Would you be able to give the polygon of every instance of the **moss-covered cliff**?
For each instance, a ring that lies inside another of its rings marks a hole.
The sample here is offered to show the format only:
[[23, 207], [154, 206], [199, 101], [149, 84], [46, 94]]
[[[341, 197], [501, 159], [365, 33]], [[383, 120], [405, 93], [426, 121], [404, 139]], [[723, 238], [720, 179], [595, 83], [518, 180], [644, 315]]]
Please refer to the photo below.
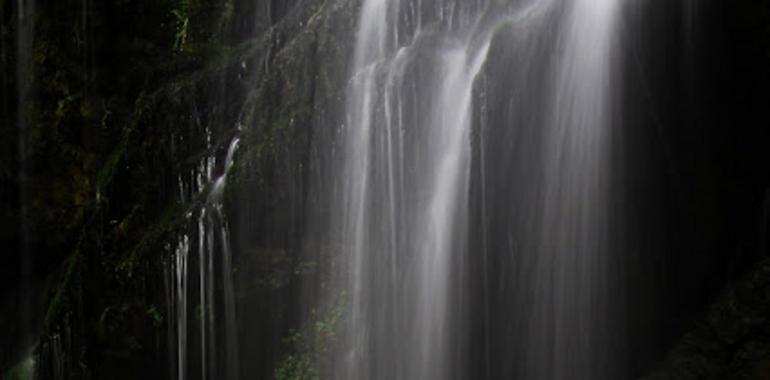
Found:
[[[19, 75], [2, 75], [2, 124], [20, 128], [2, 128], [2, 244], [10, 255], [1, 295], [3, 307], [21, 307], [18, 317], [3, 309], [0, 326], [10, 340], [0, 348], [0, 374], [22, 360], [28, 345], [34, 344], [39, 378], [137, 378], [150, 373], [161, 374], [168, 366], [166, 330], [172, 328], [164, 295], [163, 260], [172, 253], [167, 247], [183, 227], [184, 214], [198, 208], [203, 197], [178, 198], [179, 179], [191, 173], [202, 155], [223, 156], [226, 144], [240, 125], [247, 148], [241, 152], [228, 199], [247, 195], [265, 223], [250, 232], [255, 240], [281, 235], [249, 258], [259, 263], [256, 292], [266, 304], [297, 281], [294, 268], [264, 257], [270, 252], [290, 252], [287, 261], [296, 263], [299, 213], [285, 214], [282, 207], [302, 208], [296, 182], [307, 176], [307, 148], [322, 110], [341, 89], [348, 52], [347, 39], [354, 17], [355, 1], [280, 1], [135, 0], [114, 2], [2, 2], [2, 71]], [[269, 324], [288, 316], [279, 314], [264, 317], [267, 328], [276, 327], [277, 348], [299, 320], [277, 326]], [[278, 350], [258, 367], [267, 374], [281, 355]], [[270, 276], [283, 270], [286, 278], [273, 281]], [[206, 133], [214, 140], [206, 149]], [[246, 271], [247, 262], [236, 263]]]

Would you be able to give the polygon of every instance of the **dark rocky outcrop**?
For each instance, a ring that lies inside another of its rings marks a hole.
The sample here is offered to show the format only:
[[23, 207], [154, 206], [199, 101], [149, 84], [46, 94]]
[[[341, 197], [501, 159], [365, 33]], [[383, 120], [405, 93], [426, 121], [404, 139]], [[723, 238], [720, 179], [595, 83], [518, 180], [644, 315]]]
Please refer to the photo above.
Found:
[[770, 378], [770, 261], [766, 260], [759, 265], [757, 270], [724, 292], [696, 328], [683, 337], [658, 370], [644, 378], [651, 380], [676, 379], [748, 379], [757, 380]]

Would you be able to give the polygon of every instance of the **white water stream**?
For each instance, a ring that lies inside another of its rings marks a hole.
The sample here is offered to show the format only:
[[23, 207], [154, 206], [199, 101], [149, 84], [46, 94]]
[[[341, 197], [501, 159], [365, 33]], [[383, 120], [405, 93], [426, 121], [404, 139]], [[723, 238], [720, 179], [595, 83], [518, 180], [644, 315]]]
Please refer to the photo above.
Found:
[[[529, 101], [548, 114], [541, 131], [543, 140], [540, 176], [521, 180], [536, 181], [541, 192], [530, 222], [539, 224], [535, 238], [536, 262], [525, 280], [535, 296], [522, 312], [527, 340], [523, 343], [526, 356], [520, 375], [530, 379], [589, 378], [602, 375], [593, 362], [600, 359], [592, 345], [605, 343], [600, 331], [607, 305], [603, 300], [605, 269], [608, 174], [604, 168], [608, 150], [607, 129], [611, 123], [612, 58], [617, 0], [533, 1], [516, 4], [478, 0], [467, 1], [365, 0], [360, 12], [352, 76], [346, 100], [347, 119], [342, 132], [343, 158], [339, 161], [337, 191], [332, 196], [335, 207], [330, 226], [333, 241], [339, 241], [347, 266], [337, 285], [349, 290], [349, 314], [343, 326], [341, 347], [335, 352], [334, 379], [435, 379], [462, 378], [467, 303], [463, 272], [466, 262], [481, 258], [468, 250], [469, 195], [472, 155], [474, 83], [483, 71], [496, 31], [511, 25], [546, 35], [552, 54], [530, 58], [540, 70], [552, 70], [553, 86], [543, 98]], [[549, 28], [546, 20], [558, 19], [559, 29]], [[510, 97], [523, 96], [513, 88]], [[495, 72], [484, 74], [493, 81]]]

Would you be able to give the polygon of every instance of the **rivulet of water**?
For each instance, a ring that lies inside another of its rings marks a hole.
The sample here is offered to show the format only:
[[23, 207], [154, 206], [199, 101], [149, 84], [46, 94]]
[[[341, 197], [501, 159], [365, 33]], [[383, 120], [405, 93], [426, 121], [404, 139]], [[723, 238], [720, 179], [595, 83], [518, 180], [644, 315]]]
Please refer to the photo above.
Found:
[[[228, 174], [234, 163], [234, 157], [240, 142], [239, 136], [230, 142], [220, 176], [213, 176], [216, 160], [215, 156], [205, 156], [189, 176], [193, 180], [185, 181], [181, 176], [178, 180], [181, 202], [204, 195], [205, 200], [199, 209], [186, 212], [187, 222], [171, 255], [172, 259], [166, 262], [167, 270], [166, 280], [169, 315], [174, 318], [172, 327], [169, 331], [172, 363], [170, 371], [173, 378], [182, 379], [235, 378], [239, 376], [237, 328], [233, 281], [232, 254], [228, 221], [223, 208], [223, 197]], [[193, 293], [194, 280], [197, 282], [197, 293]], [[197, 237], [197, 245], [191, 241]], [[192, 254], [197, 254], [193, 261]]]

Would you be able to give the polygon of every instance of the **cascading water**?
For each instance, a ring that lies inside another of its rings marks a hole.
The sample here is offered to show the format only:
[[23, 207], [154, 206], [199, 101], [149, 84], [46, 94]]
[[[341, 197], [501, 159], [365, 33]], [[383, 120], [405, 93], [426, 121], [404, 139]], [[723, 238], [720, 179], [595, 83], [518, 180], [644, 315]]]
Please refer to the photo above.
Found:
[[[645, 373], [726, 281], [749, 267], [766, 240], [754, 242], [760, 198], [767, 194], [759, 128], [742, 127], [763, 122], [761, 90], [765, 83], [761, 20], [770, 8], [759, 5], [715, 5], [701, 1], [547, 0], [305, 0], [54, 2], [15, 0], [0, 5], [0, 67], [0, 121], [10, 126], [0, 133], [1, 240], [9, 252], [0, 295], [0, 377], [91, 378], [158, 376], [187, 380], [255, 378], [389, 379], [624, 379]], [[716, 359], [706, 371], [754, 370], [754, 337], [740, 338], [727, 349], [748, 354]], [[751, 316], [752, 305], [717, 321], [694, 346], [722, 347], [708, 333]]]
[[[175, 317], [174, 328], [169, 330], [172, 365], [170, 372], [177, 379], [201, 378], [238, 378], [238, 355], [236, 330], [235, 301], [232, 274], [232, 262], [228, 222], [223, 209], [223, 196], [228, 173], [232, 167], [240, 139], [236, 137], [230, 142], [220, 177], [213, 177], [216, 160], [215, 156], [205, 156], [194, 171], [190, 173], [194, 186], [190, 186], [180, 177], [178, 182], [182, 202], [191, 197], [201, 197], [205, 194], [205, 200], [195, 219], [193, 210], [186, 213], [190, 225], [181, 235], [167, 266], [166, 288], [169, 308], [168, 315]], [[190, 252], [197, 252], [197, 274], [190, 269]], [[196, 327], [195, 334], [196, 344], [192, 347], [190, 333], [192, 324]], [[197, 275], [197, 300], [193, 295], [191, 284]], [[197, 250], [192, 248], [191, 237], [197, 236]], [[190, 309], [196, 302], [195, 314], [191, 316]], [[208, 150], [212, 149], [210, 136], [207, 141]], [[191, 357], [198, 358], [197, 363], [191, 364]], [[211, 136], [207, 129], [206, 135]]]
[[[238, 378], [239, 371], [238, 354], [238, 342], [236, 334], [236, 315], [235, 294], [233, 280], [232, 252], [228, 222], [223, 211], [223, 197], [228, 174], [234, 165], [234, 157], [240, 142], [240, 137], [236, 137], [231, 140], [225, 158], [223, 172], [215, 181], [208, 202], [218, 219], [218, 225], [210, 220], [209, 226], [218, 226], [221, 248], [222, 297], [224, 328], [224, 344], [218, 347], [224, 347], [224, 360], [225, 368], [223, 372], [227, 378]], [[210, 248], [209, 253], [209, 260], [211, 261], [215, 252]], [[210, 238], [216, 235], [209, 233]]]
[[[447, 378], [451, 376], [451, 347], [460, 336], [451, 336], [458, 322], [452, 315], [451, 277], [463, 252], [469, 168], [470, 105], [472, 84], [484, 61], [491, 33], [477, 20], [485, 2], [469, 2], [455, 6], [438, 4], [428, 12], [413, 7], [419, 4], [367, 0], [363, 5], [354, 63], [354, 76], [350, 85], [347, 106], [348, 112], [341, 198], [336, 200], [340, 212], [335, 221], [344, 242], [344, 255], [350, 260], [349, 277], [342, 280], [351, 290], [351, 309], [344, 344], [335, 368], [334, 378]], [[426, 70], [424, 78], [413, 78], [414, 69], [427, 69], [433, 64], [433, 74]], [[419, 99], [432, 99], [433, 103], [420, 110]]]
[[544, 135], [542, 179], [540, 184], [541, 202], [531, 220], [540, 224], [533, 277], [535, 295], [529, 328], [526, 377], [535, 379], [550, 378], [609, 378], [610, 363], [619, 359], [608, 354], [611, 342], [604, 330], [610, 331], [609, 289], [616, 285], [607, 281], [609, 210], [609, 126], [613, 116], [611, 104], [611, 70], [613, 18], [617, 0], [594, 0], [572, 2], [558, 44], [560, 56], [555, 66], [554, 87], [547, 103], [550, 115], [546, 120]]
[[[764, 38], [770, 2], [575, 0], [415, 0], [73, 1], [14, 0], [0, 4], [0, 120], [0, 216], [0, 240], [8, 253], [0, 281], [0, 378], [117, 378], [166, 377], [178, 379], [620, 379], [691, 371], [740, 374], [762, 371], [762, 336], [744, 336], [763, 321], [751, 317], [762, 302], [741, 295], [761, 285], [770, 204], [762, 138], [766, 136], [763, 91], [770, 83]], [[713, 299], [705, 326], [693, 326]], [[657, 363], [674, 344], [675, 353]]]
[[185, 235], [180, 237], [170, 262], [166, 263], [167, 269], [166, 279], [167, 315], [176, 317], [174, 323], [169, 332], [169, 346], [171, 350], [170, 355], [172, 366], [170, 372], [180, 379], [185, 378], [187, 358], [187, 325], [188, 271], [189, 237]]
[[544, 75], [546, 88], [526, 94], [526, 87], [503, 89], [514, 112], [541, 116], [527, 126], [508, 119], [506, 129], [538, 128], [542, 146], [532, 150], [537, 168], [516, 181], [530, 182], [532, 204], [522, 212], [528, 228], [506, 233], [526, 242], [530, 252], [494, 253], [524, 255], [530, 264], [510, 302], [521, 307], [514, 323], [519, 332], [517, 369], [506, 373], [523, 378], [600, 378], [611, 373], [601, 361], [615, 359], [608, 355], [609, 333], [600, 331], [608, 319], [605, 287], [614, 286], [606, 280], [608, 192], [608, 129], [612, 114], [611, 97], [612, 46], [617, 0], [537, 1], [521, 2], [463, 1], [364, 0], [361, 10], [351, 78], [346, 99], [346, 120], [341, 132], [336, 184], [330, 195], [333, 206], [329, 238], [342, 249], [343, 265], [336, 285], [349, 291], [349, 310], [339, 346], [335, 351], [332, 379], [442, 379], [467, 377], [463, 364], [469, 351], [467, 331], [471, 293], [466, 266], [473, 261], [486, 260], [469, 241], [470, 195], [473, 160], [472, 131], [486, 128], [475, 90], [479, 76], [494, 80], [499, 73], [485, 72], [491, 45], [510, 42], [498, 31], [508, 28], [519, 34], [513, 44], [522, 44], [517, 61], [530, 61], [521, 75]]

